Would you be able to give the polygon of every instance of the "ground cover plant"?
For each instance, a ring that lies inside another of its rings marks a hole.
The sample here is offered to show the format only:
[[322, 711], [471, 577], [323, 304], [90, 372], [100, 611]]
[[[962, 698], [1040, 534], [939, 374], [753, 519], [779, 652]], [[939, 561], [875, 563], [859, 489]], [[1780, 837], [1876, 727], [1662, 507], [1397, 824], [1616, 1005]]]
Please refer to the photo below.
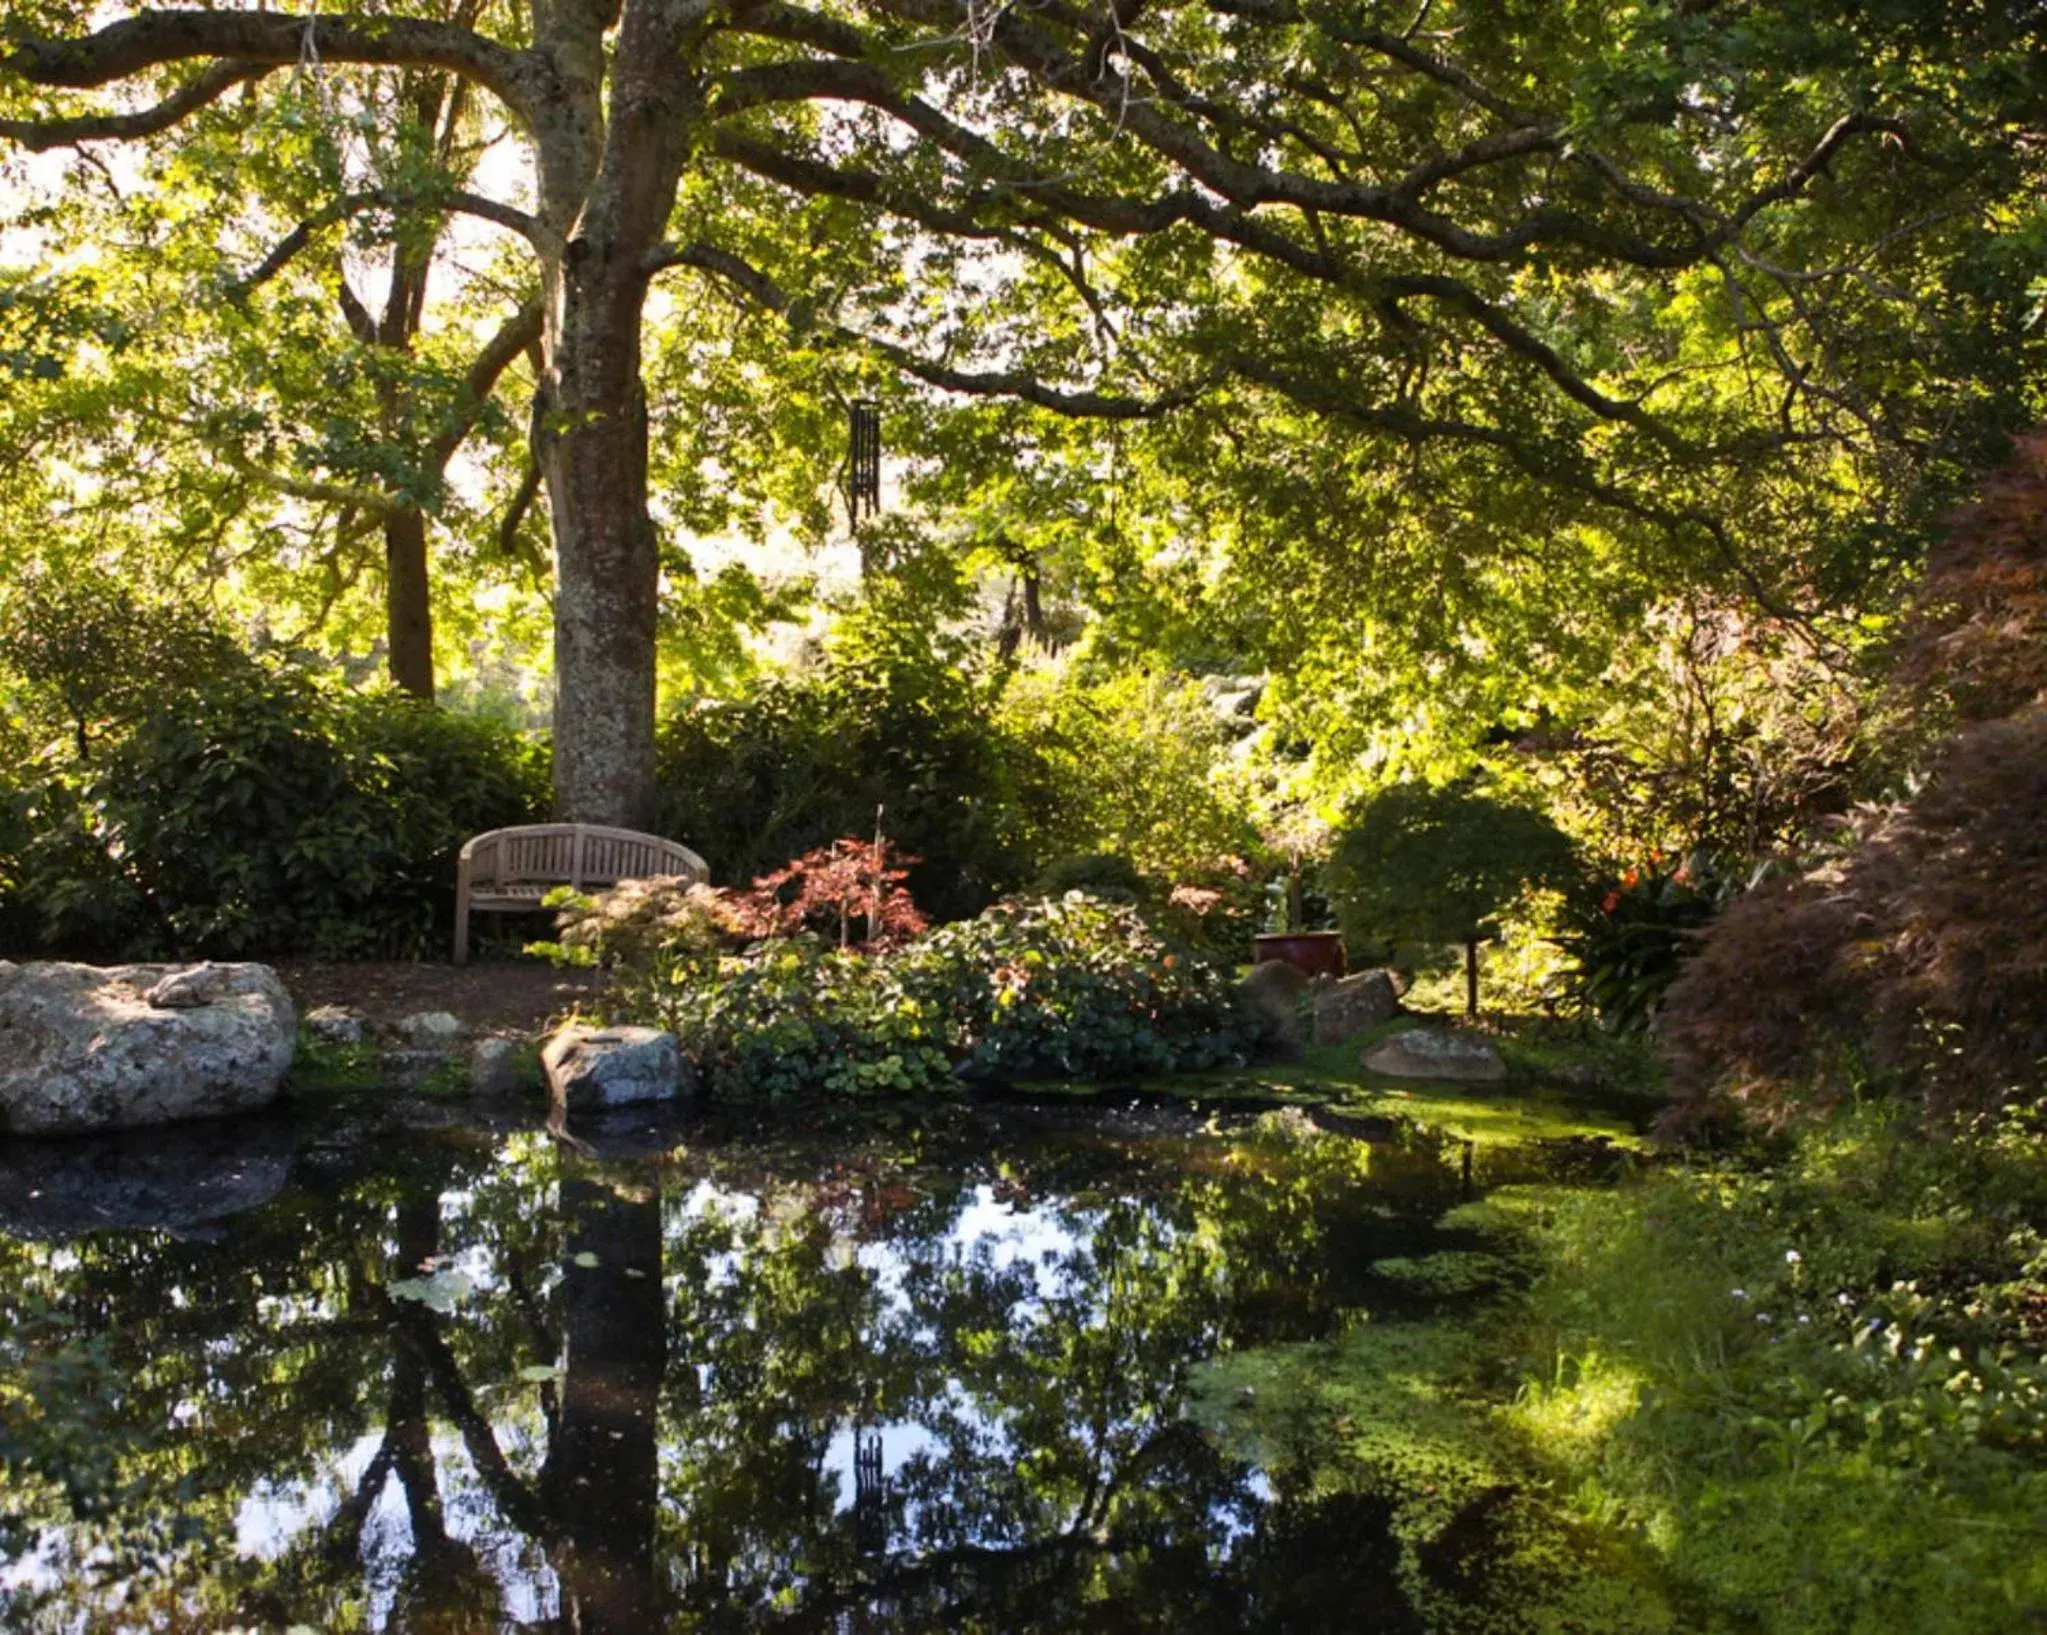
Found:
[[[563, 925], [558, 942], [536, 946], [559, 959], [610, 968], [609, 1005], [619, 1016], [668, 1026], [716, 1090], [731, 1097], [951, 1089], [963, 1079], [1006, 1081], [1039, 1076], [1114, 1081], [1247, 1063], [1258, 1041], [1258, 1023], [1239, 998], [1229, 968], [1161, 937], [1134, 907], [1081, 893], [997, 903], [974, 918], [927, 930], [884, 851], [848, 839], [763, 878], [744, 894], [680, 882], [629, 882], [595, 897], [555, 894]], [[876, 938], [835, 934], [860, 925], [878, 878], [882, 886]], [[808, 916], [823, 909], [837, 929], [822, 937], [808, 927]]]
[[2042, 1360], [2041, 1300], [2047, 1293], [2047, 1147], [2035, 1112], [1986, 1119], [1940, 1143], [1926, 1144], [1894, 1108], [1852, 1110], [1809, 1131], [1774, 1165], [1676, 1167], [1618, 1192], [1525, 1199], [1542, 1260], [1521, 1331], [1533, 1365], [1506, 1422], [1568, 1478], [1584, 1514], [1619, 1521], [1645, 1538], [1722, 1618], [1787, 1632], [1887, 1627], [1964, 1631], [2021, 1628], [2047, 1611], [2047, 1465], [2047, 1363]]

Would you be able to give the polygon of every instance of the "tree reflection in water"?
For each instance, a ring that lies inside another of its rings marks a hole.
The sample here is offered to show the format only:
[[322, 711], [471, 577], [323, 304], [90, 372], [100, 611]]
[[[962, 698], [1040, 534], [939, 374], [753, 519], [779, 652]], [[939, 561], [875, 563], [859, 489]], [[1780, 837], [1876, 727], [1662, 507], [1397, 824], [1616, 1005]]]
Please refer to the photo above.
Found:
[[1437, 1154], [1280, 1133], [1056, 1129], [956, 1108], [908, 1135], [822, 1124], [806, 1139], [693, 1125], [570, 1150], [537, 1133], [444, 1132], [379, 1140], [308, 1137], [291, 1187], [202, 1237], [132, 1227], [57, 1243], [0, 1239], [1, 1623], [32, 1629], [287, 1627], [441, 1630], [1410, 1628], [1381, 1513], [1368, 1500], [1277, 1497], [1258, 1471], [1227, 1458], [1180, 1411], [1186, 1365], [1227, 1345], [1325, 1332], [1370, 1260], [1422, 1248], [1455, 1177]]

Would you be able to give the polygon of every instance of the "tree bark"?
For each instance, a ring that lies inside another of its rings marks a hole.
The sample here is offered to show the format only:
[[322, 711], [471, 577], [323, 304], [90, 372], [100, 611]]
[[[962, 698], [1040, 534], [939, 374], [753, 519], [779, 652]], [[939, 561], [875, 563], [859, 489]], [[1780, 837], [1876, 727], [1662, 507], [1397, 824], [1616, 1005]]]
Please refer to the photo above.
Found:
[[655, 1555], [659, 1485], [657, 1410], [667, 1363], [659, 1184], [641, 1191], [619, 1186], [598, 1165], [569, 1160], [561, 1184], [562, 1211], [567, 1218], [562, 1271], [562, 1304], [566, 1341], [560, 1418], [539, 1479], [549, 1515], [568, 1626], [589, 1635], [633, 1635], [661, 1627]]
[[389, 675], [397, 687], [429, 703], [435, 698], [432, 621], [429, 587], [427, 524], [424, 513], [409, 509], [387, 514], [383, 526], [386, 554], [386, 608]]
[[639, 377], [642, 286], [622, 291], [614, 285], [643, 279], [585, 279], [572, 267], [566, 271], [561, 328], [556, 347], [553, 396], [558, 428], [547, 450], [546, 476], [555, 547], [555, 792], [557, 817], [648, 830], [655, 820], [654, 743], [658, 547], [646, 503], [648, 448], [645, 398]]
[[678, 50], [686, 16], [706, 9], [629, 0], [619, 13], [607, 124], [603, 118], [604, 22], [593, 13], [563, 31], [554, 48], [555, 63], [578, 87], [559, 121], [537, 132], [542, 223], [567, 241], [543, 271], [551, 316], [545, 332], [552, 422], [544, 463], [555, 546], [555, 797], [558, 818], [649, 830], [655, 818], [654, 746], [659, 550], [648, 506], [648, 413], [641, 375], [644, 303], [689, 149], [696, 94]]
[[1467, 1017], [1473, 1019], [1479, 1016], [1479, 969], [1478, 960], [1479, 938], [1468, 938], [1465, 945], [1466, 960]]

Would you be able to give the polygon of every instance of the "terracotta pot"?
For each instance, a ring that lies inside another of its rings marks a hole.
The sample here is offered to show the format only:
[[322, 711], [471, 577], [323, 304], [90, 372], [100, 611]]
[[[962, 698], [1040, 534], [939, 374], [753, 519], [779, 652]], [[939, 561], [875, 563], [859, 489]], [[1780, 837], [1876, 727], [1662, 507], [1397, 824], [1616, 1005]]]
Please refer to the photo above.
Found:
[[1301, 931], [1277, 934], [1262, 934], [1254, 937], [1254, 964], [1275, 960], [1290, 964], [1307, 975], [1327, 974], [1339, 978], [1346, 973], [1345, 952], [1341, 933], [1336, 931]]

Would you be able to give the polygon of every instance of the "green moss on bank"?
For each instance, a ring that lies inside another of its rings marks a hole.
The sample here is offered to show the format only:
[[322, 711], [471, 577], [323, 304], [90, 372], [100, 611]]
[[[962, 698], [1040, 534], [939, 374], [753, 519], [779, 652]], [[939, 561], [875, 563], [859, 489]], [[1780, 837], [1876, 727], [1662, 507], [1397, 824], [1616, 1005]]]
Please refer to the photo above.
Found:
[[1488, 1147], [1565, 1141], [1601, 1141], [1636, 1150], [1646, 1145], [1642, 1134], [1662, 1104], [1653, 1063], [1637, 1045], [1531, 1018], [1499, 1019], [1488, 1032], [1509, 1065], [1510, 1079], [1492, 1084], [1400, 1079], [1364, 1071], [1360, 1059], [1383, 1039], [1436, 1018], [1404, 1015], [1341, 1044], [1308, 1047], [1299, 1061], [1148, 1079], [1109, 1087], [1076, 1081], [1034, 1081], [1022, 1087], [1037, 1095], [1090, 1099], [1137, 1092], [1211, 1104], [1286, 1105], [1322, 1108], [1348, 1119], [1390, 1119]]

